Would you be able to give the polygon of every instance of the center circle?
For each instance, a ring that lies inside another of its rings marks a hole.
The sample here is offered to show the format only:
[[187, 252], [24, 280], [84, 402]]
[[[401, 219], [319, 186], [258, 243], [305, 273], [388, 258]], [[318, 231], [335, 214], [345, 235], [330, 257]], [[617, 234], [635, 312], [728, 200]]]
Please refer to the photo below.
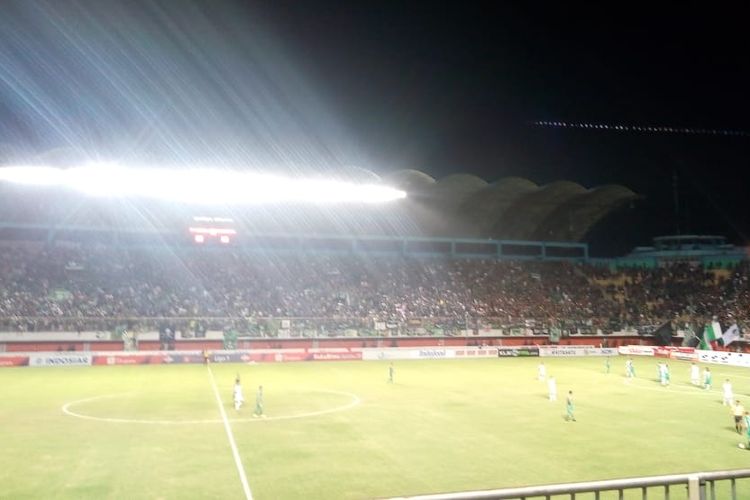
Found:
[[[106, 400], [121, 399], [140, 394], [128, 392], [124, 393], [101, 395], [68, 402], [62, 406], [62, 410], [65, 415], [88, 420], [117, 423], [168, 425], [220, 424], [224, 421], [220, 418], [190, 419], [127, 418], [101, 416], [93, 415], [74, 410], [74, 408], [87, 404]], [[284, 420], [307, 418], [349, 410], [360, 404], [362, 400], [356, 395], [348, 392], [320, 389], [309, 389], [283, 393], [285, 396], [308, 397], [315, 394], [332, 395], [347, 399], [347, 403], [314, 410], [293, 412], [277, 415], [267, 416], [261, 419], [253, 417], [236, 417], [228, 418], [228, 421], [233, 423]], [[265, 401], [269, 401], [267, 393]]]

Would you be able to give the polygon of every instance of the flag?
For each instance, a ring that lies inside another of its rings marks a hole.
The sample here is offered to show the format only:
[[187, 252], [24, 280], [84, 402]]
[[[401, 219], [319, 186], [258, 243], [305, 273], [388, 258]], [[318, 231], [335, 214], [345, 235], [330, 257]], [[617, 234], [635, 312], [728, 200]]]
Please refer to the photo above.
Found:
[[726, 332], [725, 331], [722, 337], [724, 346], [728, 346], [730, 344], [734, 341], [740, 339], [740, 334], [739, 329], [737, 324], [733, 324]]
[[662, 325], [653, 333], [656, 343], [661, 346], [671, 345], [671, 341], [673, 333], [673, 329], [669, 320]]
[[715, 342], [722, 338], [721, 328], [718, 322], [714, 321], [706, 325], [704, 329], [703, 336], [702, 341], [701, 339], [700, 349], [705, 350], [713, 350]]

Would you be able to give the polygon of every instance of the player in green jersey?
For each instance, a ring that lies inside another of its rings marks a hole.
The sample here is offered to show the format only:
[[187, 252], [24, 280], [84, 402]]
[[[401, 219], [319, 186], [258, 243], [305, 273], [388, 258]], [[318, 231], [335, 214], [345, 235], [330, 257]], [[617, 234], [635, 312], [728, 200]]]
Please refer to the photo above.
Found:
[[264, 416], [263, 401], [263, 387], [261, 384], [258, 388], [256, 395], [256, 403], [254, 415], [255, 417], [259, 417]]
[[746, 431], [746, 436], [748, 443], [748, 444], [744, 446], [744, 448], [750, 450], [750, 413], [746, 411], [745, 411], [743, 419], [744, 427]]
[[574, 414], [574, 407], [573, 394], [571, 389], [569, 391], [566, 402], [566, 418], [565, 416], [566, 421], [571, 421], [575, 422], [576, 420]]

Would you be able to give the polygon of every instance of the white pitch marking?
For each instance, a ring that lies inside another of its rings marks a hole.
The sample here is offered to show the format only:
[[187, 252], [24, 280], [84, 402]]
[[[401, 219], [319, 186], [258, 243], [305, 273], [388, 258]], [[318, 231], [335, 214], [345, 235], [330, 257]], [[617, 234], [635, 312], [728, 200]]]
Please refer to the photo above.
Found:
[[[353, 400], [345, 405], [327, 409], [297, 414], [276, 416], [272, 417], [267, 417], [262, 420], [261, 421], [294, 419], [311, 417], [348, 410], [353, 408], [361, 403], [361, 401], [359, 397], [353, 394], [344, 392], [323, 390], [313, 391], [317, 392], [344, 395], [349, 397]], [[256, 419], [234, 419], [233, 422], [242, 422], [259, 421]]]
[[78, 413], [70, 409], [71, 407], [93, 401], [104, 399], [108, 399], [120, 397], [131, 393], [120, 393], [118, 394], [102, 395], [74, 401], [66, 403], [62, 408], [63, 413], [67, 415], [83, 419], [115, 423], [161, 424], [169, 425], [190, 424], [221, 423], [221, 420], [170, 420], [148, 419], [132, 419], [109, 417], [99, 417]]
[[210, 365], [207, 365], [207, 367], [212, 387], [220, 412], [224, 426], [230, 445], [245, 496], [247, 500], [251, 500], [253, 499], [246, 475], [231, 428], [226, 412], [217, 387], [215, 381]]
[[[89, 420], [113, 423], [127, 423], [161, 425], [211, 424], [223, 423], [222, 419], [178, 420], [156, 419], [135, 419], [111, 417], [99, 417], [76, 412], [71, 409], [72, 407], [101, 399], [116, 398], [130, 393], [97, 396], [68, 402], [62, 408], [63, 413], [69, 416]], [[286, 420], [307, 418], [349, 410], [360, 404], [361, 400], [357, 395], [345, 392], [328, 390], [318, 390], [312, 389], [308, 392], [335, 394], [350, 397], [351, 401], [344, 405], [316, 411], [287, 415], [272, 416], [263, 419], [251, 418], [229, 418], [229, 422], [266, 422], [274, 420]]]

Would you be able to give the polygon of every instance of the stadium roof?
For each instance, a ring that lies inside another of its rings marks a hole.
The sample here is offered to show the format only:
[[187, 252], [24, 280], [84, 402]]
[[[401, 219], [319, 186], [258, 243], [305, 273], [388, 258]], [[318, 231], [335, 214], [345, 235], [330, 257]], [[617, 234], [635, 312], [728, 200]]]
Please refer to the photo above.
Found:
[[[235, 206], [224, 204], [200, 206], [200, 214], [209, 209], [209, 215], [230, 215], [243, 232], [249, 234], [287, 233], [456, 238], [581, 242], [596, 224], [617, 208], [636, 198], [636, 194], [624, 186], [609, 185], [588, 189], [576, 183], [562, 180], [541, 186], [523, 177], [506, 177], [492, 183], [471, 174], [453, 174], [437, 180], [419, 170], [400, 170], [382, 177], [383, 184], [403, 189], [409, 196], [387, 205], [357, 206], [357, 210], [345, 209], [329, 204], [313, 206], [286, 203], [282, 204]], [[114, 230], [145, 228], [180, 229], [196, 214], [197, 207], [189, 204], [153, 199], [90, 197], [74, 191], [47, 186], [30, 187], [0, 182], [0, 221], [102, 228]]]
[[560, 241], [581, 241], [596, 223], [624, 204], [637, 198], [637, 194], [622, 185], [609, 185], [588, 189], [574, 182], [562, 180], [542, 186], [522, 177], [509, 177], [490, 183], [474, 175], [456, 174], [437, 180], [418, 170], [401, 170], [384, 177], [389, 184], [407, 191], [410, 196], [408, 202], [414, 210], [413, 215], [421, 220], [428, 234], [499, 239]]

